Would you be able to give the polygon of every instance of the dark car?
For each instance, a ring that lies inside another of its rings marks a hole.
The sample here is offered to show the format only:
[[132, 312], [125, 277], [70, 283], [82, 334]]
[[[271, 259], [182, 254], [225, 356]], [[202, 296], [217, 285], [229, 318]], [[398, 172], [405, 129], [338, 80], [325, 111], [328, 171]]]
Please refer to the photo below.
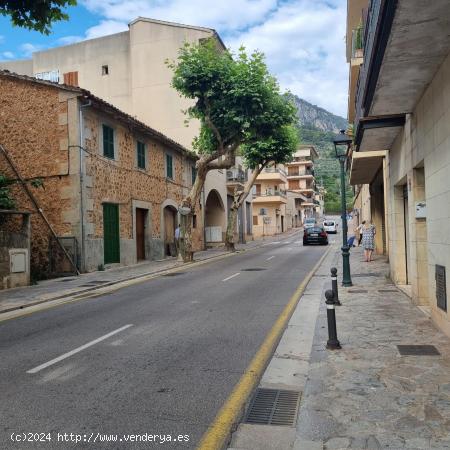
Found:
[[303, 241], [303, 245], [315, 244], [328, 245], [328, 236], [326, 232], [322, 226], [317, 226], [309, 228], [304, 230]]

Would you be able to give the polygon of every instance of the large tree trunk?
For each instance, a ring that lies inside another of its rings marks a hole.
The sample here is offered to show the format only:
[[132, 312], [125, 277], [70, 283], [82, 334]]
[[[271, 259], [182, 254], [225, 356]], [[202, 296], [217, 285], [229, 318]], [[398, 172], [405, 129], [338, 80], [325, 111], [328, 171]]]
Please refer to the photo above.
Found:
[[[226, 235], [225, 246], [228, 251], [235, 252], [235, 242], [234, 237], [236, 228], [238, 212], [239, 208], [242, 206], [258, 176], [261, 172], [266, 164], [261, 164], [253, 171], [251, 176], [245, 185], [243, 190], [239, 191], [235, 188], [233, 201], [228, 218], [227, 228]], [[248, 216], [246, 220], [249, 220]]]
[[235, 145], [229, 147], [225, 153], [225, 159], [221, 162], [212, 162], [219, 156], [224, 156], [222, 154], [211, 156], [202, 156], [197, 163], [197, 175], [195, 181], [189, 194], [181, 203], [181, 207], [189, 208], [190, 213], [181, 216], [181, 225], [180, 229], [181, 233], [180, 252], [182, 258], [184, 262], [189, 262], [193, 261], [192, 239], [192, 219], [200, 197], [201, 191], [204, 185], [207, 174], [210, 170], [221, 169], [226, 169], [234, 165], [235, 161], [235, 153], [238, 143], [233, 144]]

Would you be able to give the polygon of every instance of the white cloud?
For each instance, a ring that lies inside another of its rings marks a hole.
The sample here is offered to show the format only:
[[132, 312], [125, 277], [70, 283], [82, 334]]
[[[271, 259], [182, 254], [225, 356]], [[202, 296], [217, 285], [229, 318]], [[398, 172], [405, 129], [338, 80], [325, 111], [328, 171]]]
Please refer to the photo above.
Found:
[[82, 41], [84, 38], [82, 36], [70, 35], [68, 36], [62, 37], [57, 40], [57, 44], [60, 45], [68, 45], [76, 43]]
[[14, 59], [15, 57], [14, 53], [13, 53], [9, 51], [4, 51], [6, 52], [1, 53], [2, 59]]
[[249, 51], [259, 49], [265, 53], [270, 70], [276, 75], [282, 87], [311, 102], [342, 116], [346, 116], [347, 100], [347, 66], [345, 60], [345, 32], [346, 0], [295, 0], [291, 1], [271, 0], [217, 0], [212, 7], [210, 0], [190, 0], [188, 7], [185, 0], [137, 0], [132, 2], [125, 0], [82, 0], [81, 3], [90, 11], [105, 18], [100, 24], [87, 30], [86, 37], [91, 38], [126, 30], [128, 22], [140, 16], [218, 29], [226, 44], [236, 50], [242, 42]]
[[22, 56], [28, 58], [32, 56], [32, 53], [42, 50], [44, 48], [42, 45], [38, 45], [30, 43], [25, 43], [19, 46], [19, 48], [22, 53]]
[[127, 23], [113, 20], [104, 20], [97, 25], [90, 28], [86, 31], [86, 39], [90, 39], [103, 36], [129, 30], [128, 29]]

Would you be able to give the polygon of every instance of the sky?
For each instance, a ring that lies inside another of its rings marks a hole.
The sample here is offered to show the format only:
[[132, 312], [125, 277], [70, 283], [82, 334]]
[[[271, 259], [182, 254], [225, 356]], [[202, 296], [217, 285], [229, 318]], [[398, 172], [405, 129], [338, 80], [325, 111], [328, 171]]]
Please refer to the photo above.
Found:
[[55, 23], [49, 36], [12, 26], [9, 18], [0, 16], [0, 60], [29, 58], [32, 52], [127, 30], [129, 22], [139, 16], [216, 29], [227, 47], [235, 51], [243, 44], [248, 51], [259, 50], [265, 54], [269, 69], [277, 78], [283, 90], [288, 90], [306, 100], [339, 115], [346, 117], [347, 103], [348, 69], [345, 58], [345, 34], [346, 0], [214, 0], [132, 0], [78, 0], [78, 6], [66, 9], [71, 20]]

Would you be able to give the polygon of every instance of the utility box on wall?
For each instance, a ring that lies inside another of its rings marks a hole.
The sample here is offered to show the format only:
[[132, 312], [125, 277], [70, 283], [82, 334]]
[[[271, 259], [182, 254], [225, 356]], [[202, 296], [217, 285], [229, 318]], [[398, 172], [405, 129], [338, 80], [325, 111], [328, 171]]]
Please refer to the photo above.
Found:
[[415, 215], [416, 219], [426, 219], [426, 202], [424, 201], [420, 201], [415, 203]]

